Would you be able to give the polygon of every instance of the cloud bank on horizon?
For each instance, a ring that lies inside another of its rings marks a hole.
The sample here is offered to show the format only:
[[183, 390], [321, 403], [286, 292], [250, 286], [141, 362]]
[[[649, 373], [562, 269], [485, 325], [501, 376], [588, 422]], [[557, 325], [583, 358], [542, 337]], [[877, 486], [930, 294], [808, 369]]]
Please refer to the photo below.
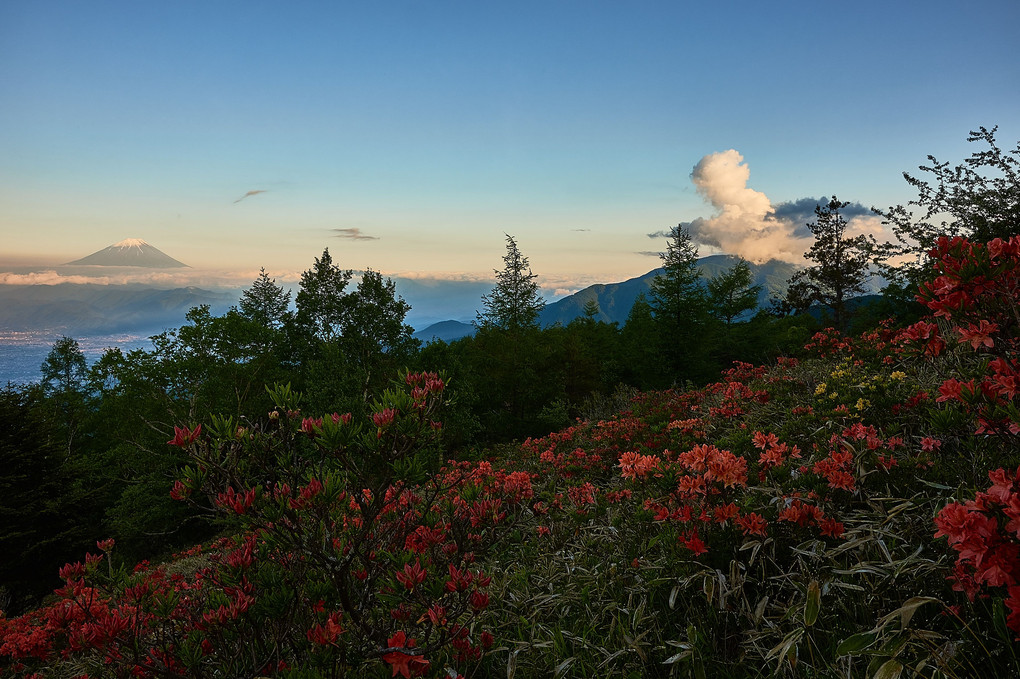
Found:
[[[749, 187], [750, 169], [738, 151], [731, 149], [704, 156], [694, 167], [690, 176], [698, 194], [715, 209], [715, 216], [701, 217], [679, 224], [687, 228], [694, 242], [758, 263], [772, 259], [803, 265], [804, 255], [813, 242], [813, 236], [805, 224], [814, 219], [814, 206], [829, 199], [804, 198], [774, 205], [765, 194]], [[884, 232], [880, 219], [859, 203], [853, 203], [840, 212], [848, 222], [848, 236], [869, 233], [881, 238]], [[652, 238], [668, 237], [668, 230], [647, 234]]]

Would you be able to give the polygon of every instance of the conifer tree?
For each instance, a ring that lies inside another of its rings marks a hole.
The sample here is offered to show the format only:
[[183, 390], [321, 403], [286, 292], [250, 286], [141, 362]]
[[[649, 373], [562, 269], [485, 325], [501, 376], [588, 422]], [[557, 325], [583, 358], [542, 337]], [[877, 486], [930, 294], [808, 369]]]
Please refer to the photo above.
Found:
[[539, 293], [538, 284], [534, 281], [537, 277], [530, 269], [528, 258], [521, 254], [514, 237], [506, 234], [506, 254], [503, 258], [505, 266], [502, 270], [494, 270], [496, 277], [496, 284], [491, 293], [482, 297], [483, 310], [477, 313], [476, 326], [499, 329], [515, 332], [537, 326], [538, 317], [545, 304]]
[[660, 254], [664, 270], [654, 278], [650, 286], [649, 303], [652, 309], [662, 343], [661, 351], [673, 380], [700, 380], [714, 371], [708, 364], [708, 349], [704, 341], [704, 330], [708, 317], [708, 302], [698, 262], [698, 250], [685, 226], [679, 225], [671, 229], [666, 252]]
[[752, 276], [750, 267], [747, 261], [740, 259], [732, 268], [715, 276], [708, 280], [707, 285], [709, 304], [709, 312], [716, 318], [724, 322], [728, 327], [735, 318], [756, 308], [758, 304], [758, 298], [762, 285], [752, 285]]
[[86, 359], [77, 341], [72, 338], [64, 336], [56, 341], [40, 367], [42, 377], [41, 382], [45, 392], [49, 396], [56, 394], [83, 391], [83, 387], [88, 370]]
[[813, 304], [823, 304], [832, 310], [834, 327], [844, 330], [847, 319], [847, 301], [852, 297], [862, 294], [871, 277], [870, 264], [875, 254], [876, 244], [874, 237], [869, 235], [847, 236], [847, 223], [839, 211], [848, 206], [850, 202], [840, 202], [834, 195], [828, 204], [815, 206], [816, 221], [806, 224], [816, 238], [804, 258], [815, 263], [792, 275], [787, 293], [787, 300], [791, 308], [803, 312]]
[[659, 254], [663, 264], [661, 274], [656, 275], [651, 284], [649, 301], [657, 320], [676, 330], [697, 319], [705, 309], [705, 294], [698, 265], [698, 250], [691, 238], [688, 230], [681, 225], [671, 228], [666, 252]]
[[474, 360], [479, 377], [481, 401], [491, 404], [491, 411], [483, 416], [483, 424], [489, 431], [511, 436], [533, 435], [542, 427], [537, 423], [542, 407], [553, 399], [541, 391], [552, 386], [550, 380], [543, 381], [539, 377], [550, 352], [538, 324], [538, 316], [544, 305], [527, 257], [523, 256], [512, 236], [506, 234], [506, 251], [503, 270], [496, 270], [496, 284], [491, 293], [482, 297], [483, 308], [477, 315], [476, 325], [478, 329], [473, 344], [477, 352]]
[[246, 318], [267, 328], [278, 328], [282, 326], [287, 318], [290, 301], [290, 292], [277, 285], [274, 279], [270, 279], [263, 267], [259, 275], [249, 288], [243, 292], [239, 305], [240, 313]]
[[626, 358], [622, 367], [624, 380], [629, 384], [644, 389], [659, 389], [669, 385], [669, 381], [663, 373], [662, 362], [660, 331], [653, 315], [653, 311], [643, 292], [637, 296], [630, 310], [625, 323], [620, 333], [620, 342], [623, 354]]

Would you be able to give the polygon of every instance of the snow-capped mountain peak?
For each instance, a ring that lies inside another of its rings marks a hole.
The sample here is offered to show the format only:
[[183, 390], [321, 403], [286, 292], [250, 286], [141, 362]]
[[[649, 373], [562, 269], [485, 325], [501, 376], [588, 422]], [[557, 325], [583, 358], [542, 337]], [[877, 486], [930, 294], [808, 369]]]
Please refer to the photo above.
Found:
[[147, 242], [141, 239], [133, 238], [129, 238], [120, 241], [114, 244], [110, 247], [123, 248], [137, 247], [138, 248], [151, 247]]
[[142, 239], [129, 238], [94, 253], [88, 256], [68, 263], [68, 265], [99, 266], [125, 266], [151, 268], [176, 268], [187, 267], [187, 265], [167, 255]]

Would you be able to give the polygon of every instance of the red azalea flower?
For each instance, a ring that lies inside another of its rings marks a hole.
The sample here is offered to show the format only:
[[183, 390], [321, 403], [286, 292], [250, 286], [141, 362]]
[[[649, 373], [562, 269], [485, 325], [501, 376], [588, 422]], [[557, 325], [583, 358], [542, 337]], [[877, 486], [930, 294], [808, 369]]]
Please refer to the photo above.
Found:
[[398, 674], [408, 679], [412, 676], [418, 676], [425, 673], [430, 665], [429, 661], [420, 655], [406, 653], [403, 649], [412, 649], [416, 643], [415, 639], [406, 639], [405, 633], [401, 630], [388, 639], [387, 644], [391, 650], [383, 655], [382, 659], [392, 666], [392, 677], [396, 677]]
[[186, 427], [174, 427], [175, 437], [167, 441], [167, 445], [179, 446], [183, 447], [189, 445], [195, 441], [200, 434], [202, 426], [199, 424], [192, 430]]

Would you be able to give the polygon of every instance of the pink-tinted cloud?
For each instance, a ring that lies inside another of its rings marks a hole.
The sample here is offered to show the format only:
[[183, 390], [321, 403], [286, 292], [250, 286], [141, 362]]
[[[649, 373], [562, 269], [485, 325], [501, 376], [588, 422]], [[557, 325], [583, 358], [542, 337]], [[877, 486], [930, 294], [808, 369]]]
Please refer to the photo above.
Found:
[[[759, 263], [772, 259], [799, 264], [803, 263], [803, 256], [814, 241], [806, 223], [814, 220], [813, 206], [827, 199], [806, 199], [774, 205], [765, 194], [749, 187], [750, 169], [739, 152], [731, 149], [704, 156], [692, 170], [691, 180], [699, 194], [714, 208], [715, 214], [709, 217], [700, 217], [684, 224], [697, 244], [709, 247]], [[857, 203], [840, 212], [848, 222], [848, 237], [868, 232], [883, 241], [885, 233], [879, 219]], [[666, 231], [649, 234], [652, 238], [666, 237], [670, 234]]]

